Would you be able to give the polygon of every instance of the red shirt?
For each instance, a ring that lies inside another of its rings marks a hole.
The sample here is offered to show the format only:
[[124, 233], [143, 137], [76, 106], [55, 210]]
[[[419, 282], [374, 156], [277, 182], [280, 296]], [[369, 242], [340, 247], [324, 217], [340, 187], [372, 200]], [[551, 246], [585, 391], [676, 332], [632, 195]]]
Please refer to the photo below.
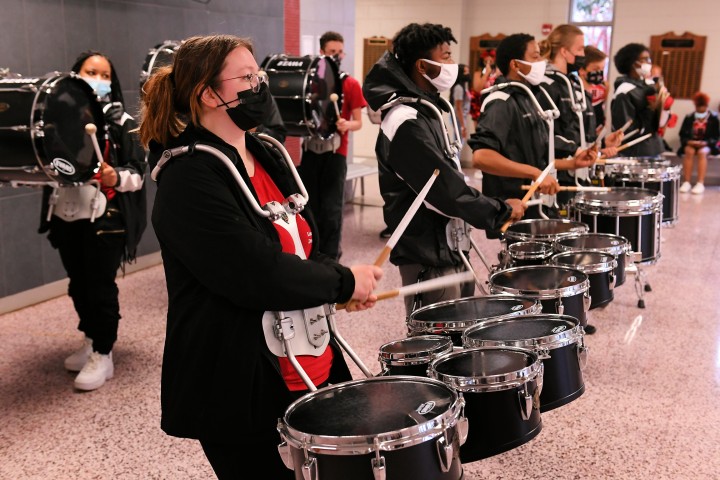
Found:
[[[278, 220], [274, 225], [279, 235], [283, 252], [294, 254], [306, 259], [310, 254], [312, 247], [312, 232], [307, 222], [301, 215], [296, 214], [296, 228], [286, 228], [289, 226], [282, 220]], [[315, 385], [319, 385], [328, 379], [333, 359], [333, 352], [331, 348], [326, 348], [325, 352], [318, 357], [307, 355], [298, 355], [297, 360]], [[251, 182], [257, 193], [261, 206], [273, 200], [283, 204], [285, 198], [271, 178], [259, 162], [255, 162], [255, 174], [251, 178]], [[307, 389], [307, 387], [287, 357], [279, 357], [279, 361], [281, 373], [290, 391], [299, 391]]]
[[[352, 120], [352, 112], [354, 109], [366, 107], [367, 103], [362, 93], [362, 89], [358, 81], [351, 76], [347, 75], [344, 79], [342, 84], [343, 96], [342, 102], [341, 117], [347, 120]], [[341, 135], [341, 145], [335, 152], [347, 157], [348, 147], [348, 136], [349, 130]]]

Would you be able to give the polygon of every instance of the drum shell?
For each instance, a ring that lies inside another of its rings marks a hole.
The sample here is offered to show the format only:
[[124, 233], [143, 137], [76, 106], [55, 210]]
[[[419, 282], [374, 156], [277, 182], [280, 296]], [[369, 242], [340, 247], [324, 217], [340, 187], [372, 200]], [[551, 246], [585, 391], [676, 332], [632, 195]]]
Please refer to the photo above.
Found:
[[626, 238], [616, 235], [605, 233], [594, 233], [576, 234], [570, 235], [560, 238], [554, 242], [553, 248], [556, 253], [575, 251], [595, 251], [613, 254], [617, 262], [617, 265], [614, 271], [615, 281], [615, 287], [622, 285], [625, 280], [626, 258], [631, 252], [631, 247], [630, 243]]
[[504, 233], [504, 240], [506, 248], [516, 242], [525, 241], [533, 241], [544, 242], [552, 244], [557, 238], [567, 234], [588, 232], [588, 226], [576, 221], [567, 219], [528, 219], [526, 220], [521, 220], [510, 225]]
[[486, 321], [511, 316], [537, 313], [541, 311], [542, 305], [538, 299], [511, 295], [487, 295], [485, 296], [477, 296], [439, 302], [419, 308], [410, 314], [406, 322], [409, 336], [426, 335], [445, 335], [450, 337], [455, 347], [462, 347], [462, 334], [468, 328]]
[[604, 306], [611, 302], [614, 298], [615, 277], [614, 272], [617, 268], [617, 261], [615, 256], [610, 253], [590, 251], [576, 251], [570, 252], [555, 253], [551, 259], [550, 263], [554, 265], [565, 266], [578, 269], [587, 274], [590, 284], [589, 292], [591, 299], [589, 310]]
[[[530, 350], [511, 347], [480, 347], [469, 349], [464, 349], [439, 357], [430, 364], [429, 376], [443, 381], [461, 393], [465, 401], [465, 416], [468, 420], [469, 428], [467, 439], [460, 449], [460, 458], [463, 463], [472, 462], [505, 452], [528, 442], [540, 433], [542, 426], [539, 395], [543, 380], [542, 365], [537, 355]], [[523, 372], [517, 382], [508, 381], [504, 386], [491, 387], [485, 381], [494, 376], [510, 378], [522, 370], [494, 371], [492, 375], [483, 376], [477, 373], [486, 370], [485, 364], [496, 354], [509, 352], [526, 358]], [[532, 403], [527, 420], [523, 418], [519, 398], [524, 395], [526, 389], [532, 397]]]
[[422, 335], [409, 337], [401, 340], [386, 343], [379, 348], [379, 359], [382, 369], [381, 375], [408, 375], [426, 377], [429, 363], [434, 359], [453, 350], [453, 344], [452, 339], [446, 336], [434, 335]]
[[71, 185], [86, 182], [92, 178], [99, 166], [91, 140], [85, 132], [85, 125], [92, 122], [97, 128], [96, 139], [103, 142], [104, 118], [101, 106], [91, 87], [77, 75], [70, 73], [53, 72], [42, 77], [3, 79], [0, 84], [0, 182], [39, 183], [43, 184], [58, 183]]
[[[583, 327], [587, 325], [587, 311], [591, 302], [589, 295], [589, 280], [587, 274], [574, 268], [547, 265], [549, 266], [537, 266], [517, 267], [493, 273], [489, 279], [489, 286], [491, 293], [527, 296], [538, 299], [542, 305], [542, 312], [569, 315], [577, 318]], [[543, 288], [537, 288], [541, 283]]]
[[662, 195], [651, 190], [631, 187], [618, 187], [609, 192], [579, 192], [573, 200], [571, 208], [575, 218], [589, 225], [591, 232], [615, 234], [627, 238], [631, 243], [633, 252], [639, 252], [639, 259], [635, 259], [635, 263], [644, 264], [655, 264], [660, 257], [660, 230], [662, 215]]
[[679, 218], [678, 209], [680, 176], [681, 178], [681, 165], [673, 165], [669, 160], [655, 159], [651, 160], [640, 160], [634, 165], [613, 165], [606, 177], [606, 186], [634, 187], [654, 191], [663, 194], [662, 219], [662, 224], [668, 226], [676, 224]]
[[[580, 327], [576, 318], [567, 315], [535, 314], [525, 316], [492, 321], [468, 329], [463, 336], [463, 345], [467, 348], [506, 346], [530, 349], [539, 355], [543, 364], [543, 379], [540, 397], [540, 412], [545, 412], [567, 404], [581, 396], [585, 390], [583, 371], [587, 356], [587, 349], [584, 344], [584, 332]], [[542, 333], [529, 331], [537, 330], [537, 326], [548, 324], [553, 327]], [[528, 324], [534, 322], [536, 328]]]
[[[304, 480], [302, 468], [305, 461], [305, 448], [317, 462], [317, 479], [375, 480], [371, 463], [376, 457], [374, 440], [378, 440], [379, 454], [385, 459], [387, 480], [402, 480], [410, 478], [424, 480], [458, 480], [462, 478], [462, 467], [459, 456], [460, 446], [458, 422], [462, 415], [463, 399], [453, 390], [435, 379], [397, 376], [393, 377], [378, 377], [339, 383], [310, 393], [290, 405], [277, 427], [292, 457], [292, 469], [297, 480]], [[419, 406], [433, 402], [432, 412], [439, 411], [433, 418], [417, 417], [415, 412], [391, 411], [397, 403], [404, 405], [410, 402]], [[453, 454], [449, 466], [445, 469], [440, 468], [437, 442], [446, 437], [450, 439]], [[410, 417], [410, 421], [398, 422], [401, 416]], [[356, 419], [358, 424], [344, 427]], [[320, 432], [325, 427], [327, 434]], [[386, 425], [394, 421], [397, 425]]]
[[175, 54], [182, 42], [171, 40], [167, 40], [149, 50], [144, 62], [141, 72], [139, 80], [140, 93], [143, 94], [143, 87], [149, 78], [154, 74], [157, 69], [163, 66], [173, 66]]

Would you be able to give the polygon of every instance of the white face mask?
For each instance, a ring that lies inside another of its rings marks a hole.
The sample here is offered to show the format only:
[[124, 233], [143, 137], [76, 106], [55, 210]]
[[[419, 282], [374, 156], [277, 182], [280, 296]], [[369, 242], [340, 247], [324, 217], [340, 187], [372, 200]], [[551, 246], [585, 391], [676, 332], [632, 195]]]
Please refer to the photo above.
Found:
[[648, 63], [642, 63], [639, 68], [635, 69], [637, 74], [643, 79], [650, 78], [651, 73], [652, 69], [652, 65]]
[[545, 75], [547, 63], [544, 60], [536, 62], [529, 62], [522, 60], [517, 59], [517, 61], [523, 64], [531, 66], [531, 71], [527, 75], [518, 70], [518, 74], [521, 76], [532, 85], [539, 85], [542, 81]]
[[427, 74], [423, 74], [423, 77], [427, 79], [439, 92], [444, 92], [450, 89], [455, 82], [458, 76], [459, 67], [458, 64], [449, 64], [437, 62], [427, 59], [421, 59], [424, 61], [433, 65], [439, 66], [441, 69], [440, 74], [434, 78], [430, 78]]

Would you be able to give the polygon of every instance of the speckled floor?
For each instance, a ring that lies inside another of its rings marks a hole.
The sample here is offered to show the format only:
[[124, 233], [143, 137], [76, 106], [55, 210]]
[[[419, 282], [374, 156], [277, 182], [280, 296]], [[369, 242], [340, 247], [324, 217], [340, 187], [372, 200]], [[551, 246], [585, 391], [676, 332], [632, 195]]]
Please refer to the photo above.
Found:
[[[615, 291], [615, 299], [604, 309], [590, 311], [590, 322], [599, 328], [596, 334], [584, 337], [590, 353], [584, 375], [587, 391], [572, 403], [542, 414], [542, 431], [532, 440], [510, 451], [464, 465], [465, 479], [720, 479], [720, 361], [719, 282], [720, 187], [708, 187], [702, 197], [684, 193], [679, 199], [679, 223], [673, 228], [662, 228], [661, 258], [656, 265], [645, 268], [652, 291], [645, 294], [646, 309], [638, 308], [633, 275]], [[75, 313], [67, 296], [0, 316], [0, 479], [211, 479], [213, 474], [196, 442], [166, 436], [159, 428], [159, 387], [166, 301], [162, 266], [155, 266], [120, 279], [122, 321], [114, 355], [116, 376], [100, 389], [86, 394], [72, 391], [73, 375], [63, 370], [63, 360], [78, 344]], [[338, 330], [373, 373], [379, 372], [378, 354], [381, 344], [406, 337], [402, 301], [396, 298], [380, 302], [374, 310], [355, 314], [338, 313]], [[374, 262], [384, 243], [377, 235], [383, 226], [375, 177], [367, 177], [364, 205], [347, 204], [343, 248], [345, 263]], [[493, 260], [501, 247], [497, 240], [487, 241], [481, 231], [472, 234], [487, 258]], [[381, 290], [399, 287], [398, 269], [387, 263]], [[472, 256], [477, 272], [487, 273], [477, 256]], [[254, 452], [238, 452], [251, 464]], [[388, 479], [404, 478], [396, 471], [388, 470]], [[352, 365], [356, 378], [362, 378], [361, 370]], [[241, 382], [244, 376], [239, 370], [236, 381]]]

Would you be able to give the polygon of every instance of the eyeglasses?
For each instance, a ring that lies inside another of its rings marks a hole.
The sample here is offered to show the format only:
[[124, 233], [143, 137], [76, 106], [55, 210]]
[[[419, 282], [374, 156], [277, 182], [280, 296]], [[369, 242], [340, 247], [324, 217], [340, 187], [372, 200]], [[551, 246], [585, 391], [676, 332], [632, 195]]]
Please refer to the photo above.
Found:
[[224, 79], [221, 79], [220, 82], [223, 82], [231, 80], [240, 79], [249, 83], [253, 92], [258, 93], [260, 89], [260, 84], [268, 84], [268, 79], [267, 75], [263, 72], [257, 74], [251, 73], [246, 75]]

